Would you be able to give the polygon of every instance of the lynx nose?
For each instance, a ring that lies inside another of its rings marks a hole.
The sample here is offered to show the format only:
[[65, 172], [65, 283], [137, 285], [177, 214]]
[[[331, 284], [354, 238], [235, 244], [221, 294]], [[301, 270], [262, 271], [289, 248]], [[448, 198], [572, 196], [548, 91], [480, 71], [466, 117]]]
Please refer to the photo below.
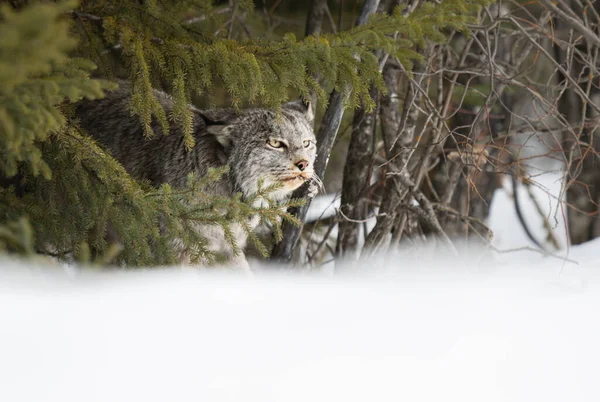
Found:
[[298, 162], [297, 161], [296, 166], [300, 169], [298, 170], [303, 171], [309, 166], [309, 162], [306, 160], [302, 160]]

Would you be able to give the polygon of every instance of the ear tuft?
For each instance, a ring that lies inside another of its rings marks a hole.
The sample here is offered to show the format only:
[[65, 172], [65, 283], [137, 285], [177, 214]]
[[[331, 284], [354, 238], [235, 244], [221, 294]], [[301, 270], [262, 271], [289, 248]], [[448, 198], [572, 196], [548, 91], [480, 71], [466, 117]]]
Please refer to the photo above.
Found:
[[307, 108], [306, 115], [307, 120], [312, 123], [314, 120], [314, 107], [313, 103], [309, 101], [307, 104]]

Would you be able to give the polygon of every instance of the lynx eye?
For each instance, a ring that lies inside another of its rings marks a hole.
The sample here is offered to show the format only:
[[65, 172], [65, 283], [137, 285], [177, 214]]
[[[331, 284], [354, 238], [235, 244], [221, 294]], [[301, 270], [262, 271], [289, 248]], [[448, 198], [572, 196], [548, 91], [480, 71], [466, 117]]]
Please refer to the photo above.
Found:
[[304, 140], [303, 142], [303, 146], [306, 148], [308, 148], [311, 144], [312, 141], [310, 140]]
[[280, 148], [284, 147], [284, 146], [283, 142], [276, 139], [269, 139], [267, 142], [267, 144], [273, 148]]

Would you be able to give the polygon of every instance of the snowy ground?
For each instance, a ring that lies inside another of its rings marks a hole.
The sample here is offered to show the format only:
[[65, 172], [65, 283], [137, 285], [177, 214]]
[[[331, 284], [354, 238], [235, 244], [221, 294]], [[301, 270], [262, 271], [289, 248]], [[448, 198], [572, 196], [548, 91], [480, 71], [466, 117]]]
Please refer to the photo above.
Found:
[[[499, 254], [473, 249], [466, 260], [442, 254], [437, 250], [407, 250], [351, 266], [336, 266], [335, 275], [260, 271], [253, 277], [234, 273], [176, 269], [122, 273], [92, 272], [0, 260], [0, 402], [226, 401], [412, 401], [524, 401], [600, 401], [600, 385], [595, 371], [600, 360], [600, 321], [595, 317], [600, 308], [600, 240], [567, 250], [563, 222], [558, 218], [553, 228], [564, 249], [556, 252], [570, 261], [527, 251]], [[504, 250], [529, 244], [515, 216], [509, 190], [497, 190], [489, 223], [496, 233], [495, 246]], [[544, 177], [536, 195], [547, 214], [559, 215], [560, 184], [551, 175]], [[525, 192], [521, 191], [524, 212], [535, 233], [543, 238], [543, 228]]]
[[[0, 279], [0, 401], [80, 402], [85, 401], [400, 401], [597, 401], [600, 395], [596, 369], [600, 356], [600, 321], [595, 318], [600, 306], [600, 240], [571, 249], [569, 257], [579, 264], [526, 252], [497, 255], [461, 260], [433, 253], [403, 258], [402, 253], [337, 270], [337, 276], [259, 271], [253, 278], [242, 274], [178, 269], [123, 273], [84, 272], [1, 260]], [[519, 254], [524, 263], [514, 263]]]
[[265, 273], [254, 276], [173, 270], [121, 274], [93, 273], [70, 273], [4, 261], [0, 276], [0, 401], [103, 401], [437, 401], [597, 401], [600, 395], [596, 369], [600, 356], [600, 321], [595, 318], [600, 306], [600, 278], [593, 264], [526, 265], [433, 263], [403, 267], [401, 261], [374, 274], [365, 269], [332, 277]]
[[[523, 228], [517, 217], [512, 196], [513, 192], [510, 180], [504, 180], [504, 189], [497, 190], [494, 195], [490, 211], [489, 225], [494, 232], [494, 244], [498, 247], [504, 249], [516, 248], [525, 245], [535, 246], [533, 242], [527, 237]], [[558, 202], [564, 198], [561, 185], [563, 177], [561, 172], [554, 172], [541, 175], [535, 178], [535, 183], [532, 187], [532, 192], [536, 199], [537, 203], [542, 210], [544, 219], [548, 220], [551, 229], [562, 251], [566, 251], [568, 243], [567, 238], [566, 218], [567, 210]], [[530, 195], [524, 186], [520, 183], [518, 194], [526, 222], [538, 241], [544, 245], [547, 249], [554, 252], [558, 251], [547, 241], [548, 231], [544, 228], [542, 216], [535, 208]]]

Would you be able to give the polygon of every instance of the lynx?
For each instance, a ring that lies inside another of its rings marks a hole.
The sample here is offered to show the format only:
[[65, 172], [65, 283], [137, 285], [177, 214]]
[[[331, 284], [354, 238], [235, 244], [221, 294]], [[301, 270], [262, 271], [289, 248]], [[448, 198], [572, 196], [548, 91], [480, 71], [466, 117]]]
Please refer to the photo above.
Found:
[[[313, 130], [310, 109], [300, 102], [285, 104], [280, 113], [265, 109], [247, 109], [238, 114], [229, 109], [203, 111], [190, 106], [193, 116], [193, 131], [195, 146], [190, 150], [186, 150], [181, 129], [175, 124], [170, 124], [170, 135], [164, 136], [157, 121], [151, 125], [155, 135], [150, 138], [143, 137], [143, 129], [138, 117], [130, 113], [130, 88], [121, 82], [120, 89], [108, 93], [105, 98], [95, 101], [83, 101], [77, 104], [75, 112], [82, 128], [116, 159], [120, 162], [133, 177], [139, 180], [146, 180], [157, 186], [165, 182], [175, 187], [185, 186], [189, 172], [194, 172], [199, 176], [205, 175], [209, 169], [228, 165], [230, 173], [220, 181], [209, 186], [206, 191], [215, 195], [230, 197], [239, 192], [246, 197], [256, 192], [260, 178], [265, 186], [281, 183], [280, 189], [271, 194], [271, 198], [281, 201], [287, 198], [292, 191], [312, 179], [316, 180], [313, 169], [316, 152], [316, 142]], [[247, 269], [248, 264], [244, 255], [234, 255], [232, 247], [225, 239], [223, 230], [217, 226], [205, 225], [197, 228], [208, 238], [211, 250], [231, 259], [229, 264]], [[169, 116], [173, 106], [171, 98], [163, 92], [155, 91], [156, 96]], [[242, 250], [248, 237], [242, 228], [234, 224], [231, 229], [235, 234], [238, 245]], [[183, 264], [189, 264], [190, 250], [178, 249]], [[259, 223], [256, 219], [250, 224], [254, 227]]]

